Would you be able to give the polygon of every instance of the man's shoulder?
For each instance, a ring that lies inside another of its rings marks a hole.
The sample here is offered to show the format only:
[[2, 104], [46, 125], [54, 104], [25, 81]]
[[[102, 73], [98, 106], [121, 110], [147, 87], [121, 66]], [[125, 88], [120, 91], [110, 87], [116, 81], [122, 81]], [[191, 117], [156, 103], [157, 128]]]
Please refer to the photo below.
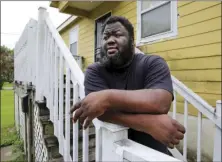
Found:
[[165, 62], [165, 60], [160, 56], [152, 54], [148, 54], [138, 53], [136, 54], [135, 55], [135, 59], [137, 63], [138, 64], [148, 66], [154, 63], [159, 62]]
[[97, 62], [94, 63], [89, 65], [86, 69], [85, 74], [88, 74], [99, 73], [100, 69], [101, 69], [101, 65]]

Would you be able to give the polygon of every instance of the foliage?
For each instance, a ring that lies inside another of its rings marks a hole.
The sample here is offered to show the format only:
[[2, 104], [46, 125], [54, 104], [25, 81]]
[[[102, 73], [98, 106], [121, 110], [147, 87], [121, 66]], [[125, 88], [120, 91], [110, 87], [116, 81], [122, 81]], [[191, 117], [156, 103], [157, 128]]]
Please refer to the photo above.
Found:
[[16, 130], [14, 126], [10, 126], [8, 127], [7, 127], [3, 129], [2, 128], [1, 137], [1, 147], [4, 147], [10, 145], [14, 146], [12, 148], [13, 154], [15, 154], [15, 159], [9, 162], [18, 162], [22, 161], [24, 162], [25, 157], [24, 150], [24, 143], [19, 137], [18, 132], [17, 134]]
[[13, 82], [11, 81], [13, 81], [14, 71], [14, 51], [3, 45], [2, 47], [1, 45], [0, 58], [0, 62], [1, 76], [0, 85], [1, 85], [3, 81]]
[[14, 153], [19, 155], [15, 158], [17, 159], [15, 159], [10, 162], [19, 162], [23, 161], [24, 162], [25, 160], [24, 146], [24, 142], [18, 138], [14, 141], [13, 146], [13, 153]]
[[16, 132], [16, 131], [13, 125], [3, 128], [1, 128], [1, 147], [2, 147], [14, 144], [18, 139]]

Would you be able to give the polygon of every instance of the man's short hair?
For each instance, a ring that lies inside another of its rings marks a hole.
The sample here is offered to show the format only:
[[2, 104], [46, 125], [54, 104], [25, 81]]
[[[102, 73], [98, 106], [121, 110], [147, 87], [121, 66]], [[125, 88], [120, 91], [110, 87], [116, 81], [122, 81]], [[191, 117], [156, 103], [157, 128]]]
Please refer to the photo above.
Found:
[[124, 17], [120, 16], [112, 16], [108, 18], [105, 22], [102, 27], [102, 35], [105, 29], [106, 25], [114, 23], [119, 22], [125, 27], [129, 34], [129, 37], [132, 38], [133, 42], [134, 40], [134, 28], [132, 24], [129, 20]]

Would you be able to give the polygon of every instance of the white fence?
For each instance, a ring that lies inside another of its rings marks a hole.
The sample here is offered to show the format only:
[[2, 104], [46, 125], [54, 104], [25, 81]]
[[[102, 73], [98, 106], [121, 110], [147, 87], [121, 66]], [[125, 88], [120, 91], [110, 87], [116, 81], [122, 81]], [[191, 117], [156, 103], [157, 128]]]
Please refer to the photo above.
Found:
[[[84, 75], [77, 63], [63, 41], [56, 29], [52, 24], [49, 18], [48, 14], [44, 8], [39, 8], [39, 14], [38, 21], [30, 20], [16, 46], [15, 51], [15, 80], [24, 82], [26, 84], [31, 81], [36, 89], [36, 100], [41, 102], [45, 96], [47, 102], [47, 106], [50, 111], [50, 119], [53, 123], [54, 127], [54, 135], [58, 138], [59, 144], [59, 151], [63, 156], [65, 161], [78, 161], [78, 142], [79, 144], [78, 137], [79, 135], [78, 122], [73, 125], [73, 145], [70, 144], [70, 101], [76, 102], [85, 97], [83, 83], [84, 79]], [[99, 121], [96, 118], [93, 122], [96, 128], [96, 161], [179, 161], [178, 159], [185, 161], [187, 161], [187, 134], [189, 130], [185, 134], [183, 154], [182, 154], [176, 149], [170, 150], [177, 159], [171, 157], [127, 139], [127, 128], [112, 124]], [[175, 78], [172, 76], [175, 95], [175, 99], [173, 105], [173, 117], [176, 118], [176, 92], [185, 98], [184, 107], [184, 126], [187, 127], [187, 121], [188, 113], [187, 106], [188, 102], [198, 109], [199, 113], [198, 118], [198, 133], [197, 160], [201, 162], [201, 138], [202, 114], [211, 120], [216, 126], [214, 160], [219, 160], [221, 157], [221, 148], [220, 144], [221, 136], [221, 117], [220, 115], [221, 105], [218, 101], [216, 110], [208, 104]], [[89, 129], [87, 129], [82, 131], [83, 135], [82, 150], [83, 161], [89, 161]], [[70, 88], [73, 87], [73, 96], [71, 99]], [[65, 87], [64, 84], [64, 74], [66, 76]], [[72, 155], [70, 154], [71, 146], [73, 147]]]

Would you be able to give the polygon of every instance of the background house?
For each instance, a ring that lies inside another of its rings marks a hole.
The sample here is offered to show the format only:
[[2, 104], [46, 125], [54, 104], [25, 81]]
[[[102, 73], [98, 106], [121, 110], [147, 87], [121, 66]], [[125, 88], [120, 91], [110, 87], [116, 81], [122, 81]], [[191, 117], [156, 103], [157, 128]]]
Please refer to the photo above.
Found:
[[[124, 16], [134, 25], [135, 42], [136, 46], [144, 53], [158, 55], [162, 57], [166, 60], [173, 75], [215, 108], [216, 100], [221, 99], [221, 10], [222, 4], [218, 1], [170, 1], [166, 2], [146, 1], [117, 1], [113, 2], [109, 1], [78, 2], [66, 1], [53, 1], [49, 6], [57, 8], [61, 12], [73, 15], [57, 28], [59, 32], [66, 44], [70, 49], [73, 55], [77, 55], [83, 57], [83, 71], [90, 64], [96, 61], [100, 58], [99, 54], [99, 50], [101, 39], [101, 26], [108, 17], [112, 15]], [[196, 146], [192, 144], [196, 141], [197, 129], [197, 119], [190, 116], [197, 116], [198, 112], [190, 103], [188, 106], [189, 122], [188, 131], [192, 132], [189, 137], [188, 142], [189, 147], [195, 150]], [[205, 122], [205, 139], [208, 138], [210, 140], [203, 143], [205, 153], [212, 157], [213, 144], [212, 146], [213, 138], [212, 133], [206, 133], [213, 131], [213, 126]], [[181, 96], [177, 95], [177, 112], [184, 114], [184, 100]], [[184, 116], [179, 116], [181, 122], [183, 122]]]
[[[221, 2], [217, 1], [171, 1], [167, 2], [145, 1], [118, 1], [114, 2], [102, 1], [84, 2], [62, 1], [53, 1], [49, 6], [58, 8], [60, 12], [73, 15], [57, 28], [66, 44], [74, 55], [82, 56], [84, 60], [83, 70], [90, 64], [99, 59], [98, 52], [100, 46], [101, 36], [101, 27], [105, 20], [111, 15], [117, 15], [126, 17], [134, 25], [135, 39], [136, 46], [142, 51], [147, 54], [152, 54], [161, 56], [166, 60], [170, 68], [172, 74], [213, 106], [215, 106], [216, 100], [221, 99], [221, 6]], [[178, 112], [183, 113], [183, 100], [179, 97], [177, 101]], [[188, 113], [192, 115], [197, 115], [197, 111], [190, 105]]]
[[[84, 71], [88, 65], [100, 59], [101, 28], [105, 20], [111, 15], [120, 15], [129, 19], [135, 27], [135, 45], [146, 54], [153, 54], [162, 56], [167, 62], [171, 70], [175, 96], [172, 106], [173, 110], [173, 118], [185, 125], [186, 129], [185, 137], [180, 146], [184, 145], [182, 149], [176, 149], [170, 150], [176, 158], [186, 161], [218, 161], [221, 157], [221, 101], [217, 101], [215, 110], [215, 101], [220, 99], [221, 91], [221, 15], [222, 2], [214, 1], [191, 1], [170, 1], [166, 2], [154, 1], [118, 1], [114, 2], [102, 1], [89, 2], [85, 1], [53, 1], [50, 5], [59, 9], [60, 12], [73, 15], [56, 29], [53, 25], [45, 8], [40, 7], [38, 13], [38, 20], [30, 19], [17, 43], [14, 51], [15, 79], [15, 123], [17, 130], [24, 141], [24, 148], [28, 161], [73, 161], [107, 161], [112, 160], [121, 161], [134, 161], [139, 158], [139, 161], [153, 161], [160, 160], [172, 161], [172, 158], [131, 141], [127, 137], [127, 128], [102, 122], [95, 118], [89, 129], [83, 130], [79, 123], [72, 124], [70, 117], [70, 106], [80, 99], [84, 99]], [[78, 59], [81, 70], [74, 59]], [[203, 119], [204, 114], [207, 119]]]

